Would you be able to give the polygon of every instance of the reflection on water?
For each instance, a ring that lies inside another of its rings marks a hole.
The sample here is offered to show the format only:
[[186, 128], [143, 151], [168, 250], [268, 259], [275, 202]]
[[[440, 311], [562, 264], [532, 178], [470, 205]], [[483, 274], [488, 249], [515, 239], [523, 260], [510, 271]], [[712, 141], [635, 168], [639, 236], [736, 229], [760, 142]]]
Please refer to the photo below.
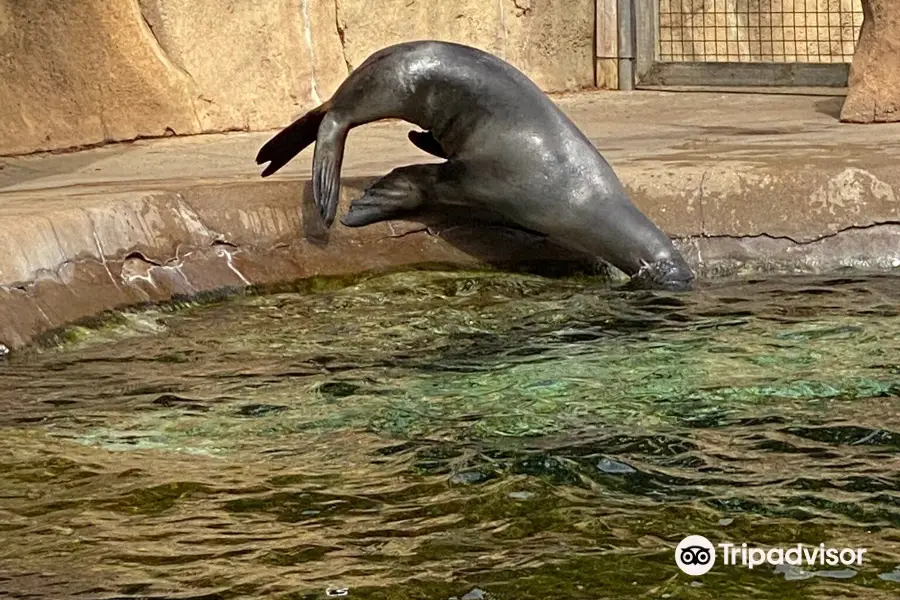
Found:
[[[420, 272], [379, 277], [315, 294], [286, 293], [128, 315], [50, 351], [12, 356], [0, 368], [0, 593], [31, 598], [327, 598], [405, 599], [692, 598], [897, 598], [900, 576], [900, 278], [888, 276], [747, 281], [715, 284], [689, 294], [625, 293], [591, 280], [552, 280], [520, 275]], [[688, 533], [718, 541], [780, 546], [802, 543], [869, 548], [862, 568], [818, 568], [815, 576], [788, 569], [717, 567], [695, 581], [676, 569], [673, 548]]]

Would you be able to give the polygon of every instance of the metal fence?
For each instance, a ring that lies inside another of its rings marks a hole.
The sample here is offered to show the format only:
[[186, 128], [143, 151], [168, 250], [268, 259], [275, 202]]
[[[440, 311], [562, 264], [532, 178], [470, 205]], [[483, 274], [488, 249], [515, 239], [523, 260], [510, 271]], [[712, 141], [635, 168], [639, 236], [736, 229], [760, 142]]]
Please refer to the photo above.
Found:
[[863, 16], [860, 0], [633, 0], [643, 27], [638, 23], [638, 31], [653, 39], [638, 40], [639, 61], [642, 54], [646, 64], [639, 67], [639, 72], [650, 75], [650, 83], [663, 83], [713, 85], [730, 82], [735, 85], [818, 85], [842, 85], [858, 39]]
[[668, 62], [685, 61], [844, 63], [851, 61], [863, 16], [860, 0], [659, 0], [659, 60]]

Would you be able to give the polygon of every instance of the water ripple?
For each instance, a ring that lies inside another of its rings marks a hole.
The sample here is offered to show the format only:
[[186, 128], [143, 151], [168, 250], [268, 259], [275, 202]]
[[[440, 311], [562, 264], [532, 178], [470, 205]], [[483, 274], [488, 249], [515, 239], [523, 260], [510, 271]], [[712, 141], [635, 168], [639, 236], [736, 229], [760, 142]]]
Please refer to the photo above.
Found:
[[[896, 598], [900, 557], [900, 278], [884, 275], [721, 282], [684, 294], [614, 291], [600, 281], [477, 273], [418, 272], [375, 277], [313, 293], [297, 291], [121, 314], [95, 329], [70, 329], [62, 345], [12, 357], [0, 365], [0, 592], [14, 598], [324, 598], [346, 587], [349, 597], [379, 599], [660, 597], [665, 598]], [[717, 540], [783, 546], [800, 543], [869, 548], [865, 564], [854, 570], [717, 570], [692, 584], [673, 564], [673, 546], [691, 532]]]

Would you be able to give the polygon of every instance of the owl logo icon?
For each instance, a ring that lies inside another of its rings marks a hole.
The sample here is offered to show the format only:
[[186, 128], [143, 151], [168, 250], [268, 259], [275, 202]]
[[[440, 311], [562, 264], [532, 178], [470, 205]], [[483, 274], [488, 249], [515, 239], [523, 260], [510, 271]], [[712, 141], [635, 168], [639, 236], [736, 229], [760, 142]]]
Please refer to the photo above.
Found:
[[715, 549], [713, 545], [707, 538], [697, 535], [692, 535], [683, 539], [676, 548], [675, 553], [675, 561], [678, 567], [685, 573], [692, 576], [698, 576], [706, 574], [715, 564]]

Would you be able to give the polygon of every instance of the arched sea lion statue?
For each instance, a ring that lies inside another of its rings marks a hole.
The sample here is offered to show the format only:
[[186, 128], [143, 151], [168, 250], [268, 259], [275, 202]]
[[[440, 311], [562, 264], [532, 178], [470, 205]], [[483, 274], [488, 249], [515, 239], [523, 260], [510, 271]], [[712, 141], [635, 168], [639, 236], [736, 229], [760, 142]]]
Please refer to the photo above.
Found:
[[347, 227], [358, 227], [411, 214], [419, 208], [436, 204], [466, 206], [494, 213], [524, 228], [547, 236], [554, 242], [605, 260], [626, 273], [637, 287], [690, 289], [695, 276], [668, 236], [634, 206], [609, 164], [580, 130], [526, 75], [496, 56], [465, 45], [435, 41], [418, 41], [392, 45], [373, 54], [348, 76], [329, 101], [313, 109], [277, 134], [258, 151], [257, 164], [268, 163], [261, 176], [272, 175], [315, 140], [312, 185], [314, 201], [328, 228], [334, 222], [339, 198], [340, 174], [346, 136], [353, 127], [384, 119], [402, 119], [423, 128], [424, 132], [410, 131], [409, 138], [417, 147], [447, 161], [398, 167], [373, 184], [340, 220]]

